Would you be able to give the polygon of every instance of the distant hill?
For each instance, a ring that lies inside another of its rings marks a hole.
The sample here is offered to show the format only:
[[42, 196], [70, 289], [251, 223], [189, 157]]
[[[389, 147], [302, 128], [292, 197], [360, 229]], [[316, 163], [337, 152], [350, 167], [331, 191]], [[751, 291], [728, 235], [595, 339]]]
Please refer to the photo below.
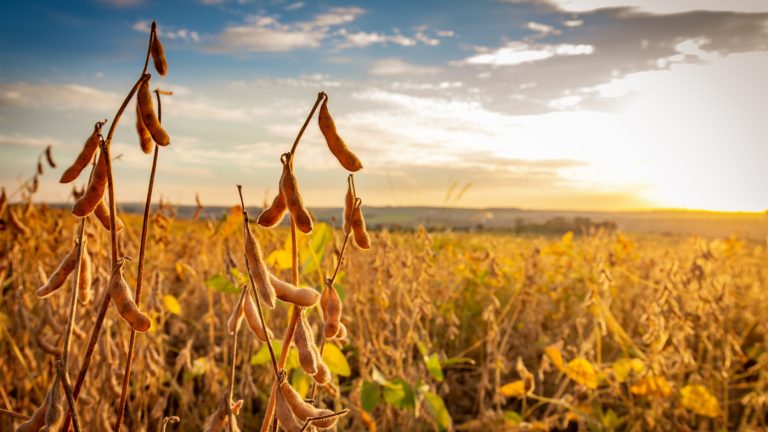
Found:
[[[422, 225], [431, 230], [488, 231], [507, 231], [523, 233], [552, 234], [596, 226], [628, 232], [641, 233], [698, 235], [710, 238], [736, 236], [763, 242], [768, 238], [768, 213], [736, 213], [677, 210], [657, 210], [622, 212], [524, 210], [512, 208], [491, 208], [485, 209], [426, 207], [373, 207], [365, 206], [366, 225], [374, 229], [384, 227], [409, 230]], [[339, 226], [342, 213], [342, 208], [311, 208], [316, 219]], [[205, 207], [202, 218], [217, 218], [229, 211], [229, 207]], [[139, 214], [143, 212], [143, 204], [130, 203], [121, 205], [121, 211]], [[195, 206], [177, 206], [178, 217], [189, 218], [194, 214]], [[249, 213], [256, 216], [261, 208], [249, 208]]]

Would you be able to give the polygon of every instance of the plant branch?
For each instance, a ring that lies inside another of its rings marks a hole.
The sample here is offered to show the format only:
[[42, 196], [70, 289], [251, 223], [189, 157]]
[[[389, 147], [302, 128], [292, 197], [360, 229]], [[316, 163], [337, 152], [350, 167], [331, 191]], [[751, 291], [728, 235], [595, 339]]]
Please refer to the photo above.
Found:
[[63, 360], [58, 360], [56, 366], [58, 376], [65, 393], [72, 416], [73, 427], [75, 432], [80, 432], [81, 429], [79, 419], [76, 408], [76, 404], [69, 379], [66, 369], [66, 365]]
[[[141, 300], [145, 252], [149, 221], [149, 216], [156, 171], [160, 145], [155, 144], [150, 176], [143, 216], [138, 265], [137, 270], [135, 294], [134, 298], [137, 306]], [[132, 327], [130, 337], [126, 363], [123, 377], [115, 430], [119, 432], [125, 411], [129, 389], [129, 385], [137, 334]], [[162, 113], [160, 93], [155, 90], [158, 106], [158, 120], [162, 121]]]
[[[276, 379], [280, 379], [280, 373], [267, 328], [266, 326], [260, 299], [256, 290], [255, 283], [247, 256], [245, 256], [246, 267], [253, 295], [256, 301], [258, 311], [260, 320], [265, 337], [267, 346], [269, 351]], [[245, 208], [241, 185], [237, 185], [238, 193], [240, 198], [244, 221], [244, 241], [247, 234], [249, 223], [248, 215]]]
[[[146, 63], [141, 75], [121, 104], [110, 126], [106, 140], [102, 140], [100, 144], [107, 166], [108, 179], [110, 220], [112, 249], [111, 260], [113, 269], [117, 262], [115, 219], [116, 208], [114, 198], [114, 190], [109, 149], [113, 135], [122, 115], [128, 104], [140, 86], [151, 77], [146, 72]], [[76, 402], [84, 382], [107, 311], [111, 298], [108, 287], [105, 286], [97, 317], [91, 334], [73, 390], [74, 399]], [[70, 423], [70, 413], [68, 412], [63, 425], [63, 430], [67, 431]], [[148, 57], [151, 48], [153, 33], [151, 31], [147, 52]]]
[[0, 415], [4, 415], [10, 417], [18, 419], [25, 421], [29, 420], [32, 417], [23, 414], [8, 410], [0, 408]]
[[328, 96], [322, 91], [318, 93], [316, 101], [313, 106], [310, 112], [302, 126], [294, 142], [290, 151], [290, 155], [291, 163], [296, 150], [298, 145], [302, 137], [304, 132], [316, 110], [321, 101]]

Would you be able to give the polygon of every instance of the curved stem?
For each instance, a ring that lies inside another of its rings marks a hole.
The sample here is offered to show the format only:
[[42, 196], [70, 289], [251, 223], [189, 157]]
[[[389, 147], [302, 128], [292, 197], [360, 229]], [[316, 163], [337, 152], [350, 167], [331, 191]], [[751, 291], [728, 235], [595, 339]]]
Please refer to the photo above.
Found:
[[[145, 252], [149, 221], [149, 216], [154, 183], [160, 145], [155, 144], [153, 158], [143, 217], [138, 266], [137, 271], [135, 294], [134, 298], [137, 306], [141, 299]], [[129, 385], [137, 334], [135, 330], [131, 327], [129, 345], [122, 383], [115, 430], [119, 432], [125, 411], [129, 389]], [[161, 121], [162, 112], [160, 94], [159, 92], [155, 91], [158, 104], [158, 120]]]
[[[150, 76], [146, 72], [152, 39], [155, 32], [151, 32], [147, 52], [147, 58], [141, 75], [125, 98], [118, 110], [110, 126], [106, 139], [101, 143], [102, 153], [107, 165], [109, 198], [110, 202], [109, 208], [110, 212], [111, 239], [112, 247], [111, 256], [112, 268], [116, 265], [117, 259], [115, 220], [116, 208], [114, 198], [114, 190], [109, 149], [114, 132], [127, 105], [138, 89]], [[107, 286], [105, 286], [96, 321], [92, 330], [79, 372], [73, 388], [73, 397], [76, 402], [85, 379], [107, 311], [111, 298]], [[68, 430], [71, 418], [69, 410], [63, 425], [63, 430]]]
[[322, 91], [318, 93], [316, 101], [313, 106], [310, 112], [302, 126], [294, 142], [290, 151], [291, 162], [301, 138], [308, 124], [315, 112], [317, 108], [320, 103], [327, 95]]
[[[292, 309], [292, 315], [285, 333], [280, 357], [277, 365], [280, 370], [284, 368], [288, 355], [292, 339], [297, 325], [302, 312], [302, 306], [294, 305]], [[278, 380], [276, 379], [272, 387], [268, 404], [261, 430], [262, 432], [266, 432], [271, 424], [275, 421], [273, 419], [276, 400], [275, 398], [278, 385]], [[298, 287], [298, 250], [296, 242], [296, 222], [291, 214], [292, 263], [293, 263], [293, 284]]]

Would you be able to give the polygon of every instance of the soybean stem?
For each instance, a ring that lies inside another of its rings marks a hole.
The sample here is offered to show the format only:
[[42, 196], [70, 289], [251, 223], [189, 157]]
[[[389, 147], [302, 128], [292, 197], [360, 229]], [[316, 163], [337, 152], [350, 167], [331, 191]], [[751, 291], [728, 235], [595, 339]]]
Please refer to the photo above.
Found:
[[[255, 299], [263, 332], [266, 339], [266, 343], [269, 351], [276, 379], [280, 377], [276, 359], [265, 322], [260, 298], [256, 290], [255, 283], [247, 256], [245, 256], [245, 261], [252, 292]], [[237, 186], [242, 208], [244, 221], [244, 241], [247, 241], [247, 231], [249, 228], [249, 222], [248, 215], [245, 208], [241, 185], [237, 185]]]
[[[152, 164], [143, 217], [139, 256], [136, 281], [135, 296], [135, 301], [138, 306], [141, 299], [145, 252], [148, 229], [150, 209], [157, 164], [160, 145], [155, 144]], [[122, 383], [121, 392], [116, 423], [116, 431], [119, 432], [124, 414], [126, 406], [129, 389], [129, 385], [137, 334], [135, 329], [131, 328], [128, 352]], [[162, 117], [161, 100], [159, 91], [155, 91], [158, 104], [158, 120], [161, 121]]]
[[296, 151], [298, 145], [308, 124], [315, 112], [317, 108], [320, 103], [326, 96], [325, 92], [320, 91], [318, 94], [316, 101], [313, 106], [310, 112], [302, 126], [294, 142], [290, 151], [291, 161]]
[[[146, 73], [154, 31], [151, 30], [147, 51], [147, 56], [144, 67], [140, 76], [120, 106], [110, 126], [106, 140], [101, 142], [103, 156], [107, 164], [108, 179], [110, 220], [112, 249], [111, 256], [113, 270], [116, 265], [117, 259], [115, 221], [116, 205], [115, 207], [113, 179], [109, 154], [109, 147], [116, 128], [127, 105], [138, 89], [150, 76]], [[76, 402], [85, 379], [95, 348], [111, 298], [108, 287], [105, 286], [99, 310], [79, 372], [73, 388], [73, 397]], [[68, 430], [70, 422], [70, 416], [68, 412], [63, 425], [63, 430]], [[153, 23], [153, 30], [157, 26]]]

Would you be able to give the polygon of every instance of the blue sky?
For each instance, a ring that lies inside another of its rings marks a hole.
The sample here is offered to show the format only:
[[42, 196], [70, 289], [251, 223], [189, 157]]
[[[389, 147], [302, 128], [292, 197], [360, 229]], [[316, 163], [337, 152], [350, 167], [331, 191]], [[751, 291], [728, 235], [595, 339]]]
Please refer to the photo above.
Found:
[[[141, 71], [150, 21], [157, 20], [169, 63], [168, 77], [153, 76], [152, 86], [175, 91], [164, 105], [164, 121], [173, 143], [161, 152], [157, 191], [175, 203], [191, 203], [198, 192], [204, 204], [234, 204], [234, 183], [242, 183], [257, 203], [277, 187], [280, 153], [288, 149], [318, 91], [326, 90], [339, 130], [366, 165], [357, 180], [366, 202], [375, 205], [441, 205], [607, 210], [678, 207], [724, 210], [759, 210], [768, 208], [766, 185], [768, 86], [768, 3], [756, 0], [645, 1], [637, 0], [559, 0], [379, 2], [207, 1], [96, 0], [88, 2], [9, 2], [0, 19], [0, 183], [12, 192], [32, 172], [38, 153], [50, 143], [61, 167], [42, 177], [40, 198], [53, 201], [66, 201], [70, 188], [56, 183], [61, 169], [72, 161], [96, 120], [110, 118]], [[297, 172], [309, 206], [340, 206], [346, 176], [329, 154], [313, 120], [297, 157]], [[142, 201], [151, 160], [139, 151], [130, 109], [115, 136], [114, 153], [123, 155], [115, 165], [119, 201]], [[452, 190], [467, 189], [461, 198]]]

